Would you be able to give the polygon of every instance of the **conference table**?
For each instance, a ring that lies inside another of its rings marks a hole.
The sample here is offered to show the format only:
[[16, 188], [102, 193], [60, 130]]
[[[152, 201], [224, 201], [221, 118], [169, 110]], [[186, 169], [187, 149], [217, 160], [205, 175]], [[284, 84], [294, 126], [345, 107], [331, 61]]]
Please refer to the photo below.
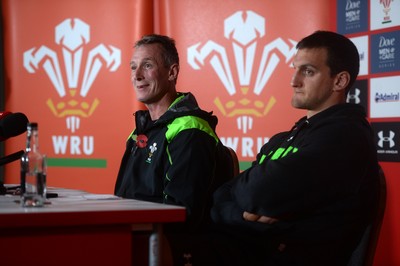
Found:
[[185, 208], [177, 206], [120, 198], [113, 195], [103, 194], [93, 194], [78, 190], [54, 188], [49, 188], [48, 191], [59, 196], [48, 199], [44, 207], [21, 207], [19, 203], [20, 197], [16, 195], [8, 194], [0, 196], [0, 265], [122, 265], [138, 265], [132, 251], [136, 246], [144, 243], [134, 243], [132, 236], [135, 232], [149, 232], [150, 238], [148, 249], [148, 265], [161, 265], [160, 256], [162, 247], [161, 242], [163, 224], [168, 223], [183, 222], [185, 218]]

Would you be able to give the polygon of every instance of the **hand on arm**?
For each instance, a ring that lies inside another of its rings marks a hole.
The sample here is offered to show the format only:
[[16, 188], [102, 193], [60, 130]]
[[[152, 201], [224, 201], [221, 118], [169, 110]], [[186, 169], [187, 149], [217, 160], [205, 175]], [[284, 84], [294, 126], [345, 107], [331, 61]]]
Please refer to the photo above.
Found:
[[243, 211], [243, 216], [244, 220], [248, 221], [259, 222], [268, 224], [272, 224], [279, 221], [278, 219], [270, 217], [254, 214], [246, 211], [244, 213]]

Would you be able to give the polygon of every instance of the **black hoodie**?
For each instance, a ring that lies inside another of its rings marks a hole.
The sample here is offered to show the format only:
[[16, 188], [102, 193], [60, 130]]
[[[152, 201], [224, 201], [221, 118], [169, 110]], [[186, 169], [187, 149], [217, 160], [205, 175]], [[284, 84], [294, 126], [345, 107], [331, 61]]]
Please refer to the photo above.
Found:
[[[216, 224], [223, 225], [224, 230], [229, 227], [228, 231], [239, 235], [253, 243], [268, 246], [273, 254], [257, 254], [268, 261], [268, 256], [276, 256], [282, 265], [336, 265], [345, 265], [358, 242], [365, 227], [371, 218], [370, 214], [375, 205], [378, 186], [378, 165], [372, 131], [367, 121], [362, 107], [349, 104], [340, 104], [318, 113], [309, 119], [305, 117], [299, 120], [291, 131], [279, 133], [271, 138], [269, 142], [262, 147], [253, 166], [219, 189], [214, 195], [215, 204], [212, 210], [212, 218]], [[280, 221], [271, 225], [255, 222], [244, 221], [242, 217], [244, 211], [275, 218]]]

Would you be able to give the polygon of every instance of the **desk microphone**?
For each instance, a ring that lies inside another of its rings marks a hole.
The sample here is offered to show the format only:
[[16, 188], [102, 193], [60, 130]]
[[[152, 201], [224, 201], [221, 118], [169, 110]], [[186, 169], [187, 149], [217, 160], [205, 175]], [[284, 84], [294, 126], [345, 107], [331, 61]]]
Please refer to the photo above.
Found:
[[27, 129], [28, 120], [26, 116], [22, 113], [1, 112], [0, 115], [0, 142], [5, 140], [9, 138], [17, 136], [25, 132]]
[[[14, 161], [19, 160], [24, 153], [24, 151], [22, 150], [20, 151], [19, 151], [10, 155], [0, 158], [0, 166]], [[2, 195], [6, 194], [7, 190], [4, 185], [3, 182], [0, 182], [0, 195]]]

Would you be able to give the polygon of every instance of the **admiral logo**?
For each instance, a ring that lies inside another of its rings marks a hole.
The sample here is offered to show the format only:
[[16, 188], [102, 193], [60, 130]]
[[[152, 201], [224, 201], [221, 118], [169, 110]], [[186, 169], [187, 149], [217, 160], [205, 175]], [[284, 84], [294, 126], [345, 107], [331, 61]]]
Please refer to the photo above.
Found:
[[390, 77], [372, 78], [370, 80], [370, 118], [379, 118], [400, 117], [400, 89], [398, 85], [400, 82], [400, 76], [388, 76]]
[[396, 122], [384, 122], [380, 123], [370, 123], [376, 135], [376, 146], [378, 158], [379, 161], [398, 162], [400, 161], [400, 123]]
[[388, 94], [389, 93], [376, 93], [375, 98], [375, 102], [379, 103], [380, 102], [399, 102], [400, 97], [400, 93], [395, 93], [397, 94], [392, 93]]
[[[106, 68], [111, 72], [115, 72], [119, 67], [121, 63], [121, 50], [111, 45], [100, 44], [89, 50], [87, 48], [90, 41], [90, 26], [78, 18], [68, 18], [55, 27], [55, 32], [54, 41], [58, 45], [59, 49], [55, 51], [42, 44], [39, 48], [34, 47], [24, 52], [23, 59], [23, 63], [26, 70], [30, 73], [34, 74], [41, 68], [43, 69], [57, 93], [59, 97], [55, 99], [49, 98], [46, 103], [51, 112], [55, 117], [65, 119], [66, 127], [71, 133], [75, 133], [80, 127], [82, 118], [89, 118], [100, 104], [100, 100], [96, 98], [90, 102], [85, 99], [91, 91], [98, 74], [102, 68]], [[82, 154], [89, 155], [93, 154], [94, 148], [94, 136], [78, 136], [52, 136], [53, 147], [55, 154], [65, 154], [69, 151], [70, 154]], [[64, 62], [63, 66], [59, 62]], [[81, 81], [79, 77], [83, 77]], [[86, 61], [85, 65], [82, 64]]]

